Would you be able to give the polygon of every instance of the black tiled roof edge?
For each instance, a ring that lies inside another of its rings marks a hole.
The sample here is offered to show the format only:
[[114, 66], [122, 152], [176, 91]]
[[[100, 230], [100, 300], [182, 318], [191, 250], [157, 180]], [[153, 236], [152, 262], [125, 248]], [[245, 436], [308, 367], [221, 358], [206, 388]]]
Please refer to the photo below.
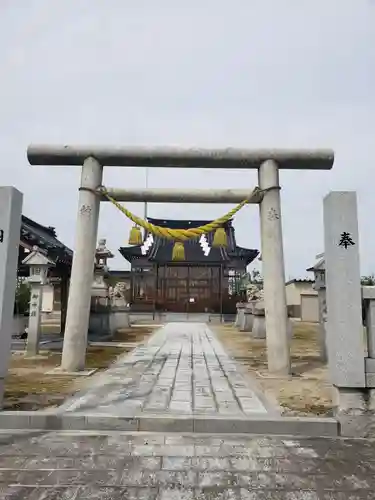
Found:
[[36, 245], [43, 249], [47, 250], [48, 256], [57, 262], [59, 262], [70, 265], [72, 261], [73, 251], [56, 238], [56, 231], [54, 227], [47, 227], [42, 225], [23, 215], [22, 216], [20, 240], [25, 244], [31, 246]]
[[[199, 227], [208, 224], [212, 222], [212, 220], [189, 220], [191, 219], [183, 220], [175, 220], [156, 218], [152, 218], [148, 217], [147, 220], [152, 224], [162, 227], [167, 227], [171, 229], [186, 229]], [[230, 220], [223, 224], [222, 227], [228, 228], [232, 227], [232, 218]]]
[[[228, 261], [229, 259], [226, 248], [221, 247], [217, 248], [211, 247], [209, 255], [206, 258], [200, 245], [199, 240], [195, 239], [193, 240], [189, 240], [184, 243], [185, 251], [185, 262], [201, 262], [205, 260], [208, 262], [219, 262]], [[172, 261], [172, 253], [175, 242], [164, 238], [156, 237], [148, 255], [148, 259], [152, 262], [156, 262], [160, 263]]]
[[[197, 245], [193, 246], [195, 255], [192, 256], [189, 250], [189, 245], [185, 245], [185, 263], [204, 263], [205, 259], [208, 264], [227, 262], [233, 259], [241, 259], [245, 261], [248, 266], [259, 254], [258, 249], [249, 249], [238, 247], [233, 251], [227, 252], [225, 248], [211, 248], [210, 254], [206, 257], [204, 255], [202, 250]], [[150, 255], [142, 255], [141, 250], [141, 246], [125, 247], [120, 247], [119, 250], [120, 254], [129, 262], [142, 258], [149, 260], [150, 262], [163, 263], [171, 262], [173, 244], [172, 242], [165, 246], [164, 247], [164, 251], [160, 252], [160, 248], [153, 253], [157, 255], [148, 254]], [[195, 252], [199, 251], [199, 255]]]

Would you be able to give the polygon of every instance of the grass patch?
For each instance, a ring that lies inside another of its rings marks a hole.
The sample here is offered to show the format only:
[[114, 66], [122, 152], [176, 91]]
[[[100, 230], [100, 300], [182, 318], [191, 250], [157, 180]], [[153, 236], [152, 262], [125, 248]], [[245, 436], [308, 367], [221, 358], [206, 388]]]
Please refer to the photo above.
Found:
[[136, 343], [145, 341], [153, 334], [156, 329], [160, 328], [160, 326], [149, 326], [145, 327], [141, 326], [137, 326], [133, 327], [123, 328], [117, 331], [112, 340], [118, 342], [123, 342]]
[[332, 386], [329, 382], [327, 368], [320, 360], [318, 336], [318, 325], [296, 321], [293, 325], [293, 335], [291, 345], [291, 360], [293, 376], [289, 379], [274, 379], [268, 377], [266, 340], [251, 339], [250, 333], [240, 332], [232, 325], [222, 325], [215, 328], [218, 337], [229, 354], [240, 363], [251, 376], [256, 378], [259, 386], [271, 399], [279, 404], [284, 414], [301, 416], [308, 415], [326, 416], [331, 414], [333, 406], [332, 399]]
[[[79, 388], [81, 377], [72, 375], [57, 376], [53, 375], [45, 375], [46, 372], [61, 365], [61, 353], [47, 352], [44, 359], [28, 359], [18, 353], [12, 357], [9, 371], [5, 381], [4, 410], [36, 410], [61, 404], [68, 396], [72, 396]], [[96, 368], [100, 370], [106, 369], [118, 356], [128, 351], [124, 348], [106, 347], [88, 347], [86, 358], [86, 369]]]
[[[61, 352], [41, 351], [45, 357], [39, 359], [25, 358], [22, 353], [14, 353], [11, 359], [8, 374], [5, 380], [4, 410], [35, 410], [57, 406], [80, 389], [84, 377], [66, 375], [60, 376], [56, 375], [45, 375], [45, 373], [61, 365]], [[88, 346], [86, 356], [85, 368], [103, 370], [109, 367], [119, 356], [131, 351], [133, 347], [116, 347]], [[113, 339], [114, 342], [123, 342], [135, 345], [140, 342], [144, 342], [153, 333], [154, 327], [130, 327], [117, 332]]]

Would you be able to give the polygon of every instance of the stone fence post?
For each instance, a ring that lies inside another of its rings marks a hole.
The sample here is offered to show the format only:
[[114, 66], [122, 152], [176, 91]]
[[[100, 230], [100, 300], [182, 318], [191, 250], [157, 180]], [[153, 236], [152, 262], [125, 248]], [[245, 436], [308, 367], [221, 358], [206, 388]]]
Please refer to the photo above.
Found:
[[320, 259], [322, 260], [313, 268], [314, 272], [314, 279], [315, 281], [313, 287], [318, 293], [319, 321], [319, 327], [318, 340], [319, 344], [320, 358], [323, 363], [327, 363], [328, 359], [327, 353], [326, 338], [327, 307], [326, 296], [325, 269], [325, 263], [324, 259]]
[[367, 357], [365, 361], [366, 385], [369, 389], [368, 400], [368, 410], [375, 411], [375, 286], [364, 286], [362, 289], [362, 296], [364, 308], [367, 339]]
[[247, 332], [251, 332], [253, 327], [253, 300], [252, 302], [248, 302], [243, 310], [243, 322], [241, 326], [240, 324], [240, 331]]
[[235, 322], [235, 326], [239, 328], [240, 328], [243, 323], [244, 319], [244, 309], [246, 306], [246, 304], [241, 302], [236, 304], [237, 309], [237, 313]]

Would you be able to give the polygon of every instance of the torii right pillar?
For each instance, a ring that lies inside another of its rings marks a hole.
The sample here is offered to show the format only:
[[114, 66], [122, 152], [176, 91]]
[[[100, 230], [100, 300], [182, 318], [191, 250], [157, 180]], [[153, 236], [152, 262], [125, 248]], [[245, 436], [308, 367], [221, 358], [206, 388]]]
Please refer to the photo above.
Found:
[[260, 165], [258, 172], [260, 189], [265, 190], [260, 206], [261, 245], [264, 294], [268, 365], [269, 372], [281, 375], [288, 375], [290, 371], [290, 351], [288, 329], [288, 320], [285, 281], [285, 273], [283, 247], [279, 177], [279, 172], [277, 164], [274, 160], [267, 160]]

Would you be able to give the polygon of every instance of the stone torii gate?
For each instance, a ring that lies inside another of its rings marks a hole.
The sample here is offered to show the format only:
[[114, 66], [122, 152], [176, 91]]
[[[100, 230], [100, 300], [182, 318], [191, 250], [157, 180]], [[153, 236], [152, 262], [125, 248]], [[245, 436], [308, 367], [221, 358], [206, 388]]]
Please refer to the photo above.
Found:
[[[270, 372], [286, 376], [290, 371], [290, 357], [287, 327], [287, 313], [279, 177], [279, 169], [306, 170], [329, 170], [333, 167], [334, 155], [333, 150], [271, 150], [221, 149], [210, 150], [196, 149], [110, 147], [90, 147], [31, 145], [28, 149], [28, 159], [31, 165], [64, 166], [80, 166], [81, 170], [75, 242], [61, 369], [68, 371], [84, 370], [90, 306], [90, 299], [97, 234], [100, 202], [107, 200], [99, 192], [102, 182], [104, 166], [181, 168], [246, 169], [258, 169], [259, 189], [264, 190], [259, 196], [251, 199], [251, 203], [259, 203], [260, 209], [261, 243], [266, 319], [268, 367]], [[109, 194], [117, 201], [139, 202], [192, 203], [238, 203], [249, 197], [252, 189], [236, 190], [194, 190], [160, 189], [130, 190], [107, 188]]]

